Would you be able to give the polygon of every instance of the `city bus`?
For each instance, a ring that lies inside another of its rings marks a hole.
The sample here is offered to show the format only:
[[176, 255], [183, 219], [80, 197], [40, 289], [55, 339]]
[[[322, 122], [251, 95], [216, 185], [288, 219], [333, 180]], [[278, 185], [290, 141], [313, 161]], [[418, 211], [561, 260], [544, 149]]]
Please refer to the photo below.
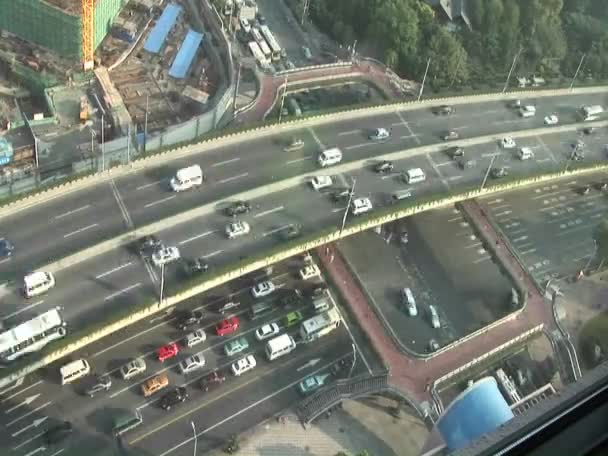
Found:
[[251, 31], [252, 36], [267, 60], [270, 60], [272, 54], [271, 50], [261, 34], [258, 28], [254, 27]]
[[288, 334], [283, 334], [268, 341], [265, 349], [268, 360], [271, 361], [287, 354], [294, 350], [296, 348], [296, 344], [293, 338]]
[[590, 106], [582, 106], [580, 110], [581, 116], [584, 121], [592, 121], [597, 119], [604, 111], [603, 107], [599, 105], [594, 105]]
[[61, 338], [65, 336], [67, 332], [65, 328], [66, 324], [63, 320], [59, 312], [59, 308], [55, 308], [0, 334], [0, 362], [10, 362], [26, 354], [37, 351], [41, 349], [53, 340]]
[[270, 48], [271, 52], [271, 57], [272, 61], [276, 61], [280, 60], [281, 56], [282, 50], [271, 31], [270, 30], [267, 25], [260, 26], [260, 31], [267, 43]]
[[311, 342], [329, 333], [340, 326], [341, 322], [340, 316], [336, 308], [334, 307], [329, 310], [302, 322], [300, 329], [300, 335], [303, 342]]
[[254, 41], [252, 41], [248, 43], [248, 45], [249, 49], [259, 65], [263, 67], [267, 66], [269, 63], [267, 59], [260, 48], [260, 46]]

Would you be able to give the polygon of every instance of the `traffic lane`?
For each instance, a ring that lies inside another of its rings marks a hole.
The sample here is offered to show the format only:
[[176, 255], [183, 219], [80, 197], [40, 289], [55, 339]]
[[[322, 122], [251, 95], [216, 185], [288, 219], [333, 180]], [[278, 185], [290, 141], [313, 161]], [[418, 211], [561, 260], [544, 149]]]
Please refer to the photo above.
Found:
[[[289, 404], [298, 399], [295, 389], [301, 380], [311, 374], [325, 371], [336, 362], [345, 357], [352, 356], [352, 350], [348, 334], [343, 329], [337, 329], [319, 341], [299, 347], [290, 355], [277, 359], [271, 363], [261, 356], [257, 356], [258, 365], [254, 371], [245, 374], [241, 377], [227, 379], [226, 385], [208, 393], [199, 393], [191, 391], [192, 396], [191, 403], [196, 402], [195, 406], [184, 405], [168, 418], [161, 415], [154, 424], [129, 434], [128, 441], [130, 445], [151, 451], [156, 455], [176, 454], [175, 451], [183, 448], [185, 440], [192, 437], [190, 425], [190, 433], [184, 433], [184, 425], [192, 421], [196, 423], [200, 440], [209, 439], [213, 442], [223, 434], [218, 434], [228, 422], [237, 423], [242, 430], [249, 428], [255, 423], [250, 417], [244, 416], [246, 412], [256, 409], [268, 402], [274, 402], [274, 398], [284, 392], [290, 391]], [[320, 359], [318, 363], [311, 368], [307, 367], [297, 371], [312, 359]], [[277, 412], [285, 408], [284, 404], [277, 403]], [[226, 388], [232, 384], [233, 388]]]
[[598, 128], [591, 134], [584, 134], [582, 130], [576, 132], [556, 133], [558, 134], [538, 136], [537, 139], [540, 145], [545, 149], [550, 149], [558, 162], [564, 164], [571, 161], [574, 147], [579, 140], [583, 141], [585, 145], [584, 150], [585, 156], [585, 160], [604, 160], [608, 157], [607, 154], [606, 143], [608, 143], [608, 129], [604, 128]]

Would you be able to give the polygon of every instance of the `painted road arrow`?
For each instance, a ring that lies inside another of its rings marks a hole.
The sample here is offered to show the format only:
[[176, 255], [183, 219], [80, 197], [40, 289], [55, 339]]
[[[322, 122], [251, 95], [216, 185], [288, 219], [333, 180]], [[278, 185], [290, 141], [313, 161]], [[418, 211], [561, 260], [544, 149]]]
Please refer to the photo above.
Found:
[[41, 393], [35, 395], [27, 397], [25, 400], [18, 404], [5, 411], [5, 414], [8, 414], [17, 409], [26, 405], [28, 405], [37, 399], [41, 394]]
[[307, 368], [315, 366], [317, 363], [321, 361], [321, 359], [320, 358], [310, 359], [307, 363], [297, 368], [297, 370], [298, 372], [303, 370]]
[[37, 427], [49, 418], [45, 416], [45, 417], [40, 418], [35, 420], [29, 425], [12, 434], [12, 437], [16, 437], [27, 430]]

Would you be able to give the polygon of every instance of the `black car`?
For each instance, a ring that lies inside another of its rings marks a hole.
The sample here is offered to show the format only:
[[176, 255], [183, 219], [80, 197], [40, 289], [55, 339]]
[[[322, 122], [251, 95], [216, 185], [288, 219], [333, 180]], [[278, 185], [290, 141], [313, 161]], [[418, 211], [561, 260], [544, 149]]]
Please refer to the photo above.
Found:
[[434, 107], [433, 112], [437, 115], [448, 115], [453, 113], [454, 111], [453, 107], [448, 105], [440, 105], [442, 106]]
[[184, 270], [187, 276], [192, 276], [200, 274], [206, 272], [209, 268], [209, 264], [205, 262], [203, 258], [195, 258], [197, 259], [188, 260], [184, 262]]
[[245, 214], [251, 211], [251, 204], [246, 201], [236, 201], [231, 206], [227, 207], [225, 211], [228, 216], [234, 217], [238, 215]]
[[331, 197], [332, 201], [336, 203], [347, 202], [350, 197], [351, 189], [349, 188], [342, 188], [336, 190], [331, 193]]
[[301, 226], [297, 224], [292, 224], [280, 232], [284, 240], [289, 240], [294, 239], [300, 236], [301, 232]]
[[48, 429], [44, 434], [43, 438], [48, 445], [58, 443], [64, 440], [72, 434], [73, 428], [71, 422], [67, 421], [62, 423]]
[[187, 391], [185, 387], [177, 387], [171, 391], [167, 393], [161, 398], [160, 402], [160, 406], [162, 409], [167, 411], [171, 409], [173, 406], [186, 401], [188, 397]]
[[386, 160], [377, 164], [374, 169], [376, 173], [383, 174], [385, 174], [393, 171], [394, 169], [394, 165], [391, 161]]
[[587, 127], [583, 129], [583, 133], [587, 135], [593, 134], [595, 130], [595, 128], [593, 127]]
[[498, 178], [502, 178], [508, 176], [508, 172], [506, 168], [502, 167], [498, 168], [492, 168], [492, 169], [490, 173], [492, 177], [498, 179]]
[[111, 379], [109, 375], [95, 375], [84, 391], [84, 394], [92, 397], [99, 392], [107, 391], [111, 388], [112, 383]]
[[14, 249], [14, 247], [12, 243], [5, 238], [0, 238], [0, 259], [2, 259], [7, 258], [12, 256]]
[[451, 158], [454, 159], [464, 157], [464, 150], [462, 147], [454, 146], [456, 147], [451, 147], [446, 150], [447, 155]]
[[199, 311], [187, 311], [180, 316], [177, 321], [176, 325], [179, 330], [184, 331], [193, 327], [200, 325], [204, 317], [203, 312]]
[[138, 241], [139, 245], [139, 252], [142, 257], [150, 257], [155, 252], [163, 246], [162, 242], [159, 238], [154, 235], [149, 235], [142, 238]]

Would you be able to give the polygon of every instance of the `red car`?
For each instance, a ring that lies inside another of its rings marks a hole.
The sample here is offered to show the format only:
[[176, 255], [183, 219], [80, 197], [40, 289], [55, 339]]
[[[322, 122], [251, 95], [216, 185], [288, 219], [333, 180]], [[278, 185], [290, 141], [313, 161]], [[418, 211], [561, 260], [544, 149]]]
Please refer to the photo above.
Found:
[[159, 361], [163, 362], [168, 359], [172, 358], [178, 354], [179, 350], [177, 343], [172, 343], [167, 345], [160, 347], [157, 352], [158, 358]]
[[233, 316], [220, 322], [216, 326], [216, 333], [218, 336], [222, 336], [233, 333], [238, 330], [239, 324], [239, 319], [235, 316]]

